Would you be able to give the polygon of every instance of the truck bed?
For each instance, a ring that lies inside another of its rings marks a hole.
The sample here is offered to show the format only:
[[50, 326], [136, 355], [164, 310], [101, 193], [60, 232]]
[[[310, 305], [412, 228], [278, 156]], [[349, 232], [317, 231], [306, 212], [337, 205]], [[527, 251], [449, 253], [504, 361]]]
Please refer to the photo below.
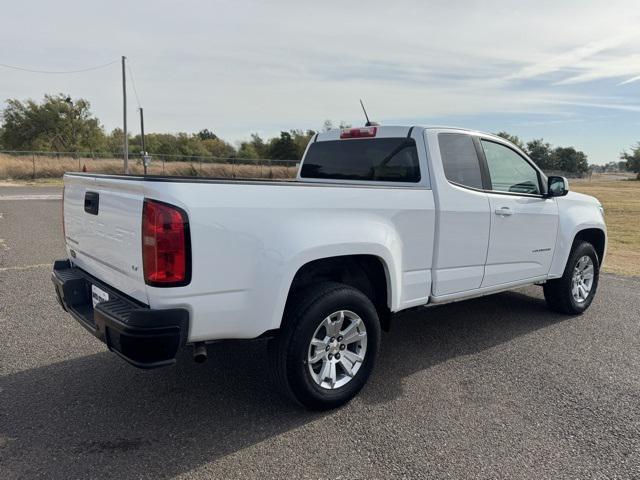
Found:
[[[427, 302], [429, 296], [435, 210], [432, 190], [419, 186], [371, 185], [342, 182], [316, 182], [234, 179], [78, 174], [65, 175], [65, 218], [67, 250], [73, 265], [153, 309], [186, 307], [194, 319], [189, 330], [189, 341], [228, 338], [253, 338], [279, 325], [291, 281], [301, 266], [323, 254], [373, 255], [385, 260], [389, 268], [389, 276], [396, 286], [389, 306], [395, 310]], [[142, 207], [145, 199], [160, 201], [183, 209], [188, 214], [193, 262], [192, 278], [188, 285], [175, 288], [160, 288], [146, 285], [142, 273], [141, 234]], [[99, 215], [91, 215], [83, 211], [83, 200], [87, 192], [96, 192], [100, 199]]]

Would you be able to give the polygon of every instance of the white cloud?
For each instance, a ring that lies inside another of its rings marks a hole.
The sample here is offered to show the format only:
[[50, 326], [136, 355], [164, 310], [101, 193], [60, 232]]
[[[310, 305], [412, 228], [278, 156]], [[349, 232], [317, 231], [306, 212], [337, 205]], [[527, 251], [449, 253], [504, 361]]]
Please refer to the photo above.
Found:
[[[512, 79], [530, 78], [567, 69], [572, 70], [585, 70], [589, 72], [563, 80], [557, 83], [572, 83], [610, 76], [617, 76], [624, 73], [618, 73], [611, 75], [611, 66], [617, 66], [615, 57], [612, 61], [586, 62], [591, 58], [599, 54], [633, 42], [640, 36], [640, 30], [633, 28], [609, 37], [601, 38], [579, 46], [561, 54], [552, 56], [540, 62], [528, 65], [507, 78]], [[636, 69], [638, 65], [636, 61]]]
[[[583, 83], [611, 78], [626, 85], [640, 78], [637, 2], [609, 2], [605, 5], [578, 1], [517, 3], [504, 1], [479, 4], [471, 1], [354, 2], [250, 1], [118, 1], [99, 3], [63, 0], [56, 2], [11, 2], [4, 6], [0, 41], [12, 48], [3, 50], [2, 62], [37, 68], [72, 69], [128, 55], [145, 108], [148, 130], [191, 131], [206, 127], [232, 139], [246, 137], [251, 130], [272, 133], [284, 127], [319, 127], [325, 118], [360, 121], [359, 98], [363, 97], [375, 118], [424, 118], [435, 116], [504, 113], [562, 113], [575, 106], [595, 108], [623, 108], [626, 100], [602, 102], [593, 98], [610, 92], [573, 90]], [[44, 93], [61, 91], [88, 98], [108, 129], [121, 124], [120, 73], [116, 66], [107, 70], [72, 76], [44, 76], [0, 70], [0, 91], [3, 97], [40, 98]]]
[[636, 82], [640, 80], [640, 75], [633, 77], [619, 83], [618, 85], [624, 85]]

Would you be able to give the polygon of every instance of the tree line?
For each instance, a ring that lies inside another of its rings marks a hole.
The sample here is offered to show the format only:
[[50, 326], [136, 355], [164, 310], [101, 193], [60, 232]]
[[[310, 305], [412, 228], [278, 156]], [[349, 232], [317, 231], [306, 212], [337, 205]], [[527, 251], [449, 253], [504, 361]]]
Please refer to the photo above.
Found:
[[584, 152], [577, 150], [573, 147], [553, 147], [550, 143], [546, 142], [542, 139], [534, 139], [525, 143], [518, 137], [503, 131], [497, 133], [497, 135], [508, 140], [517, 146], [527, 154], [531, 160], [539, 166], [543, 171], [557, 171], [582, 174], [588, 172], [590, 168], [587, 156]]
[[534, 139], [525, 143], [518, 137], [503, 131], [496, 134], [508, 140], [516, 145], [522, 150], [544, 171], [559, 171], [573, 173], [585, 173], [590, 171], [605, 172], [616, 172], [625, 171], [637, 173], [640, 180], [640, 142], [631, 148], [631, 153], [624, 151], [620, 154], [620, 160], [609, 162], [604, 165], [589, 165], [587, 155], [583, 152], [571, 147], [555, 147], [541, 139]]
[[[3, 113], [0, 128], [0, 150], [11, 150], [63, 152], [87, 152], [94, 155], [123, 154], [123, 131], [117, 128], [110, 132], [106, 131], [90, 110], [90, 103], [84, 99], [72, 99], [68, 94], [44, 95], [43, 101], [8, 99]], [[309, 140], [317, 131], [295, 129], [280, 132], [280, 136], [264, 139], [254, 132], [249, 139], [233, 145], [222, 139], [207, 128], [195, 133], [149, 133], [145, 135], [146, 150], [157, 155], [174, 156], [178, 158], [208, 156], [223, 158], [296, 160], [301, 158]], [[519, 137], [500, 131], [498, 135], [512, 142], [524, 151], [543, 170], [582, 174], [590, 170], [587, 154], [572, 147], [553, 146], [542, 139], [534, 139], [525, 143]], [[640, 173], [640, 142], [628, 152], [621, 152], [620, 162], [614, 162], [617, 167]], [[142, 145], [140, 134], [129, 138], [129, 152], [141, 153]], [[334, 129], [334, 123], [328, 120], [322, 125], [322, 130]], [[340, 122], [335, 127], [344, 128], [350, 126]]]
[[[96, 117], [91, 113], [89, 101], [82, 99], [72, 99], [68, 94], [46, 95], [42, 101], [7, 99], [0, 127], [0, 150], [63, 152], [81, 152], [96, 155], [112, 154], [121, 155], [123, 151], [123, 131], [119, 127], [107, 133]], [[146, 133], [145, 146], [147, 152], [179, 158], [209, 156], [221, 158], [272, 159], [297, 160], [301, 158], [309, 140], [317, 131], [293, 129], [281, 132], [279, 136], [266, 139], [255, 133], [247, 140], [240, 142], [235, 146], [224, 140], [208, 129], [204, 129], [196, 133]], [[129, 136], [129, 152], [139, 154], [142, 150], [141, 135]], [[333, 128], [333, 122], [326, 120], [323, 126], [324, 130]], [[343, 128], [348, 126], [341, 122], [338, 127]]]

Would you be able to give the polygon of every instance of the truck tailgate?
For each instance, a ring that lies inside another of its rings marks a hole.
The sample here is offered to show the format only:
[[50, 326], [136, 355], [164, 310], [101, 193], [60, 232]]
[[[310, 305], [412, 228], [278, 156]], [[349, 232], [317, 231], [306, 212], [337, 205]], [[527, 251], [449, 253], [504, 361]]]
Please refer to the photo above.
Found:
[[142, 182], [137, 180], [71, 175], [64, 176], [64, 221], [66, 246], [73, 264], [116, 289], [141, 302], [148, 303], [142, 264], [141, 222], [144, 199]]

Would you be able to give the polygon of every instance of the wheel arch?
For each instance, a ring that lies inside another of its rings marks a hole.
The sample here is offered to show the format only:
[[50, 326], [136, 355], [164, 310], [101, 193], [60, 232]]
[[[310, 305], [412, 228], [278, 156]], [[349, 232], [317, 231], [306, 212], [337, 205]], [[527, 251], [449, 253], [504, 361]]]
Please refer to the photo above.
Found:
[[372, 302], [376, 308], [383, 328], [388, 329], [389, 319], [394, 303], [398, 301], [398, 287], [394, 288], [396, 276], [392, 261], [377, 253], [355, 253], [349, 254], [326, 256], [311, 259], [299, 265], [287, 286], [285, 299], [281, 303], [282, 307], [279, 311], [276, 328], [281, 327], [286, 320], [285, 312], [287, 306], [292, 299], [308, 285], [324, 281], [332, 281], [349, 285], [363, 292]]
[[604, 259], [606, 244], [606, 234], [602, 229], [596, 228], [586, 228], [577, 232], [572, 243], [572, 249], [580, 241], [585, 241], [592, 244], [597, 254], [599, 263], [602, 264]]
[[559, 278], [562, 276], [571, 252], [578, 241], [586, 241], [592, 244], [596, 251], [600, 265], [602, 264], [606, 255], [607, 236], [606, 227], [600, 224], [586, 223], [576, 227], [570, 234], [564, 234], [560, 230], [555, 253], [549, 273], [549, 279]]

